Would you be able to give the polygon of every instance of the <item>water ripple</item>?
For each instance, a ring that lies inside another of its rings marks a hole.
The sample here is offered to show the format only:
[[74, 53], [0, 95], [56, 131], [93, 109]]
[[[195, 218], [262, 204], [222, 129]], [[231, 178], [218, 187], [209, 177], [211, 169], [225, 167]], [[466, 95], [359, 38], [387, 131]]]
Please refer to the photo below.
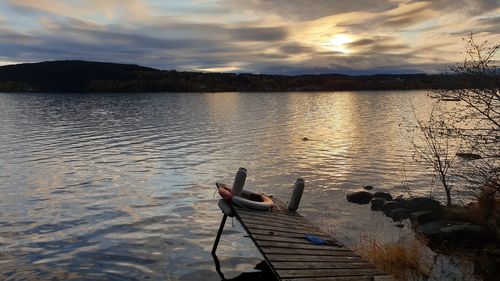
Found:
[[[411, 148], [405, 141], [405, 133], [398, 126], [403, 117], [411, 118], [409, 95], [424, 108], [427, 101], [424, 92], [345, 92], [341, 93], [281, 93], [101, 94], [0, 94], [0, 280], [220, 280], [214, 270], [209, 252], [221, 217], [214, 199], [214, 182], [220, 180], [230, 183], [237, 168], [244, 165], [249, 171], [248, 188], [273, 193], [285, 201], [295, 178], [305, 177], [308, 185], [300, 208], [306, 216], [320, 225], [335, 225], [337, 233], [352, 236], [370, 227], [377, 218], [364, 209], [349, 211], [344, 199], [346, 193], [368, 183], [378, 189], [402, 193], [400, 169]], [[237, 224], [234, 229], [228, 224], [219, 251], [229, 275], [251, 268], [260, 260], [260, 256]], [[406, 179], [421, 193], [429, 192], [429, 182], [422, 179], [425, 172], [410, 164], [406, 169]], [[301, 141], [306, 136], [312, 141]]]

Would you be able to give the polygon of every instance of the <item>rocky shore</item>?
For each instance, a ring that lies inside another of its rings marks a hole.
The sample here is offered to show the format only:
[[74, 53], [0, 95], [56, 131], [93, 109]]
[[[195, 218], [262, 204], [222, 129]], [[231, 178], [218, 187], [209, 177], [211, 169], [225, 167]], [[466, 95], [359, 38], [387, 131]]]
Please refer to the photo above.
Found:
[[417, 234], [425, 238], [429, 247], [436, 250], [459, 247], [466, 248], [476, 248], [497, 241], [496, 235], [468, 214], [468, 206], [461, 207], [457, 206], [445, 207], [438, 201], [432, 198], [424, 197], [405, 198], [401, 196], [393, 197], [390, 193], [378, 191], [374, 192], [363, 190], [350, 193], [346, 197], [347, 201], [357, 204], [370, 204], [371, 211], [379, 211], [396, 222], [409, 219], [412, 227]]
[[417, 237], [431, 249], [437, 253], [468, 259], [474, 263], [474, 272], [484, 280], [495, 280], [500, 274], [500, 220], [497, 215], [499, 206], [496, 201], [492, 204], [484, 203], [481, 199], [466, 206], [444, 206], [438, 201], [429, 197], [414, 197], [406, 198], [402, 196], [394, 196], [390, 193], [379, 191], [373, 192], [374, 186], [367, 186], [358, 191], [347, 194], [346, 199], [353, 204], [369, 205], [371, 210], [379, 212], [396, 222], [400, 222], [396, 226], [403, 227], [402, 220], [409, 220], [411, 226]]

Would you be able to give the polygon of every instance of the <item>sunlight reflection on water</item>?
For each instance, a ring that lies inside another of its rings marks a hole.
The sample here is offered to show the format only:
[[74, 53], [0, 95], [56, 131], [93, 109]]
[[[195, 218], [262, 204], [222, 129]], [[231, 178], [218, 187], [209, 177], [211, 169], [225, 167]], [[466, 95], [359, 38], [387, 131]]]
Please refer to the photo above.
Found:
[[[399, 125], [404, 117], [412, 119], [410, 95], [418, 108], [425, 108], [429, 101], [423, 92], [340, 92], [336, 93], [227, 93], [103, 94], [0, 94], [0, 280], [62, 279], [67, 280], [189, 280], [197, 279], [218, 280], [209, 252], [221, 217], [214, 198], [214, 182], [218, 180], [230, 183], [238, 167], [246, 167], [249, 171], [246, 188], [268, 192], [285, 201], [296, 178], [305, 177], [307, 184], [300, 211], [318, 225], [337, 234], [348, 243], [353, 243], [362, 232], [393, 223], [365, 206], [347, 205], [345, 194], [367, 184], [395, 194], [406, 194], [401, 182], [401, 168], [411, 149], [405, 138], [407, 133]], [[234, 228], [228, 226], [218, 252], [224, 269], [230, 277], [260, 262], [260, 255], [236, 223]], [[431, 182], [422, 170], [411, 163], [406, 165], [408, 183], [422, 194], [428, 193]]]

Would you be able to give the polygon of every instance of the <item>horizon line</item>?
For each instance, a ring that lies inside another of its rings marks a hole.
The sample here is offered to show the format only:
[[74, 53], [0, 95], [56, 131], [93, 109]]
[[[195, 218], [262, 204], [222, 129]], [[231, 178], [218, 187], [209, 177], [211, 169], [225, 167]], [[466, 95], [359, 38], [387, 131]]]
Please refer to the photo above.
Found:
[[349, 76], [353, 77], [360, 76], [367, 76], [390, 75], [396, 76], [399, 75], [403, 76], [408, 75], [425, 75], [429, 76], [436, 75], [452, 75], [455, 73], [448, 73], [444, 72], [436, 73], [414, 72], [402, 72], [398, 73], [390, 72], [386, 72], [362, 73], [362, 71], [358, 74], [352, 74], [340, 72], [311, 73], [291, 74], [280, 73], [282, 74], [271, 73], [239, 72], [204, 71], [195, 69], [191, 70], [183, 69], [165, 69], [141, 65], [136, 63], [128, 62], [98, 61], [100, 60], [69, 59], [59, 59], [55, 60], [50, 60], [30, 62], [8, 62], [4, 65], [0, 60], [0, 68], [13, 66], [35, 64], [61, 62], [75, 62], [98, 63], [108, 64], [125, 65], [135, 66], [158, 71], [172, 71], [190, 73], [222, 74], [247, 75], [257, 75], [280, 76], [294, 77], [299, 76], [326, 76], [330, 75]]

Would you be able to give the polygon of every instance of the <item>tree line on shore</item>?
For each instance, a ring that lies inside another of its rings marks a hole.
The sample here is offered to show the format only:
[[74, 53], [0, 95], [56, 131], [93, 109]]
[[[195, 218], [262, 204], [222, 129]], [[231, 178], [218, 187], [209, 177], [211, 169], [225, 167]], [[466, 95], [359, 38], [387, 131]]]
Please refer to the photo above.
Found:
[[11, 65], [0, 67], [0, 92], [206, 92], [229, 91], [334, 91], [359, 90], [403, 90], [426, 89], [454, 89], [474, 86], [470, 80], [465, 84], [463, 78], [456, 75], [396, 74], [353, 76], [338, 74], [306, 75], [298, 75], [294, 76], [241, 73], [223, 73], [183, 72], [172, 70], [160, 70], [136, 65], [81, 61], [52, 61], [46, 62]]

